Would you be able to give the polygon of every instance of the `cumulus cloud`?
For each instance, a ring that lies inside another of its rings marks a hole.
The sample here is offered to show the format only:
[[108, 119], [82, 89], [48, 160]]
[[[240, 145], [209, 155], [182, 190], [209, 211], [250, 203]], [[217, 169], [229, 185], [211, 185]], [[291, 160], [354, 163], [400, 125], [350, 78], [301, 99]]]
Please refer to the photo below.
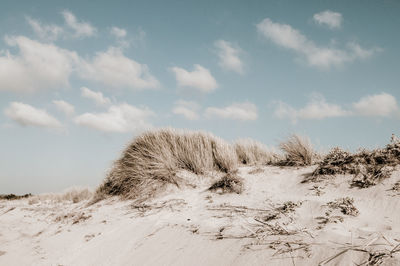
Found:
[[238, 73], [243, 74], [244, 70], [243, 68], [243, 64], [240, 58], [239, 59], [239, 55], [241, 51], [239, 47], [234, 47], [230, 42], [222, 40], [217, 40], [214, 45], [218, 50], [219, 64], [223, 69], [233, 71]]
[[74, 118], [74, 122], [79, 125], [95, 129], [100, 131], [107, 132], [127, 133], [128, 132], [139, 132], [146, 129], [153, 127], [148, 121], [150, 117], [154, 116], [154, 112], [147, 108], [140, 108], [124, 103], [123, 104], [115, 105], [110, 106], [107, 112], [97, 113], [85, 113]]
[[40, 21], [27, 17], [26, 19], [28, 23], [32, 28], [34, 32], [38, 35], [40, 39], [51, 41], [56, 41], [63, 32], [63, 29], [60, 27], [56, 25], [45, 25], [40, 22]]
[[79, 59], [78, 55], [74, 52], [69, 51], [58, 47], [52, 44], [46, 44], [35, 41], [23, 36], [6, 37], [5, 40], [9, 46], [18, 47], [19, 51], [18, 55], [12, 55], [8, 50], [0, 54], [0, 91], [32, 92], [42, 89], [65, 87], [69, 84], [69, 77], [73, 70], [75, 65]]
[[155, 88], [159, 87], [159, 82], [155, 77], [151, 75], [147, 65], [141, 64], [125, 56], [120, 48], [111, 47], [105, 52], [98, 52], [91, 62], [86, 62], [82, 63], [79, 73], [80, 77], [84, 79], [94, 81], [113, 88], [127, 88], [136, 89]]
[[328, 103], [322, 95], [313, 95], [308, 103], [304, 107], [297, 109], [283, 102], [277, 102], [274, 113], [275, 116], [282, 119], [287, 118], [291, 120], [295, 123], [299, 120], [318, 120], [335, 117], [355, 116], [378, 117], [389, 117], [399, 113], [399, 108], [395, 97], [386, 93], [379, 93], [381, 94], [370, 95], [362, 97], [359, 101], [352, 103], [349, 108], [345, 108], [340, 105]]
[[124, 29], [117, 27], [113, 27], [110, 29], [110, 33], [114, 36], [118, 38], [122, 38], [126, 37], [127, 33], [128, 32]]
[[385, 93], [380, 93], [382, 94], [370, 95], [361, 98], [357, 103], [353, 103], [353, 107], [356, 113], [363, 116], [377, 116], [384, 117], [389, 116], [393, 114], [399, 110], [399, 108], [395, 97], [389, 94]]
[[194, 70], [190, 72], [182, 68], [176, 67], [172, 67], [171, 69], [174, 73], [178, 86], [183, 87], [190, 87], [205, 93], [211, 92], [215, 90], [218, 86], [216, 80], [211, 74], [209, 70], [200, 65], [196, 64], [194, 66]]
[[320, 120], [325, 118], [346, 116], [350, 114], [350, 112], [346, 111], [339, 105], [334, 104], [326, 102], [325, 98], [320, 95], [313, 95], [310, 101], [302, 108], [296, 109], [289, 105], [283, 102], [278, 102], [274, 114], [279, 118], [287, 118], [291, 119], [293, 123], [300, 119], [315, 119]]
[[96, 33], [97, 31], [98, 30], [89, 23], [83, 21], [79, 22], [75, 15], [69, 11], [66, 10], [62, 12], [66, 25], [71, 28], [74, 32], [74, 37], [87, 37], [94, 36]]
[[92, 100], [98, 105], [107, 105], [111, 103], [110, 99], [102, 94], [102, 92], [96, 92], [91, 90], [86, 87], [82, 87], [81, 90], [81, 96]]
[[75, 109], [73, 105], [65, 101], [61, 100], [53, 100], [53, 104], [57, 107], [57, 109], [64, 113], [64, 114], [68, 116], [72, 115], [75, 111]]
[[257, 108], [255, 104], [249, 102], [245, 102], [243, 103], [234, 103], [231, 105], [224, 107], [220, 108], [214, 107], [208, 107], [205, 112], [205, 116], [209, 118], [217, 117], [225, 119], [242, 120], [242, 121], [249, 120], [256, 120], [258, 116], [257, 112]]
[[347, 44], [347, 49], [340, 49], [329, 47], [324, 47], [318, 46], [297, 30], [286, 24], [282, 24], [274, 22], [271, 19], [267, 18], [257, 25], [258, 32], [264, 37], [270, 40], [277, 45], [295, 52], [302, 57], [304, 57], [309, 65], [325, 69], [327, 69], [333, 66], [340, 66], [346, 63], [359, 59], [365, 59], [382, 50], [378, 48], [366, 49], [356, 43], [352, 42]]
[[12, 102], [9, 106], [4, 112], [6, 116], [23, 126], [31, 126], [51, 128], [59, 128], [63, 125], [55, 118], [46, 112], [46, 110], [38, 109], [30, 105], [19, 102]]
[[313, 18], [315, 22], [321, 25], [325, 25], [332, 29], [336, 29], [341, 27], [341, 24], [343, 19], [342, 14], [328, 10], [314, 14]]
[[196, 102], [180, 100], [176, 102], [174, 107], [172, 111], [175, 114], [184, 116], [186, 119], [191, 120], [196, 120], [199, 118], [199, 114], [198, 114], [200, 107]]

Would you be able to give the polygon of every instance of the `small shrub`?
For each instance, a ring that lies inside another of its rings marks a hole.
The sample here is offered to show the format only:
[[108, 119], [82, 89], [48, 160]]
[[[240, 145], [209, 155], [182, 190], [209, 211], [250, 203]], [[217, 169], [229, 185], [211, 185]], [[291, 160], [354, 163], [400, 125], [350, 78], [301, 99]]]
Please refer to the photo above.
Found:
[[316, 157], [316, 154], [309, 139], [305, 137], [301, 137], [297, 135], [292, 135], [285, 141], [280, 143], [279, 148], [284, 152], [285, 158], [279, 162], [280, 165], [295, 166], [305, 166], [313, 164]]
[[209, 190], [212, 191], [220, 191], [221, 194], [230, 193], [235, 193], [240, 194], [243, 190], [243, 182], [242, 178], [239, 177], [232, 173], [229, 173], [225, 175], [220, 179], [210, 186]]

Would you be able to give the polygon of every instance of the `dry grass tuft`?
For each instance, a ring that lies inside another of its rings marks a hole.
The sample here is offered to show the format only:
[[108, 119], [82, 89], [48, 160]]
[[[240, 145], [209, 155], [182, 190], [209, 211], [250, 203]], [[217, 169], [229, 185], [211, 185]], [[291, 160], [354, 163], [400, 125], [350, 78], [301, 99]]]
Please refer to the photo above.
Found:
[[263, 165], [275, 163], [278, 161], [278, 155], [270, 150], [263, 144], [259, 142], [249, 139], [243, 139], [237, 141], [234, 146], [240, 163], [247, 165]]
[[75, 188], [70, 188], [61, 193], [52, 193], [36, 195], [31, 197], [29, 201], [29, 204], [35, 204], [41, 201], [62, 202], [69, 201], [75, 203], [81, 202], [82, 201], [91, 199], [93, 195], [93, 193], [90, 189], [86, 188], [81, 188], [73, 187]]
[[197, 174], [203, 174], [208, 171], [217, 170], [228, 173], [236, 170], [238, 160], [234, 148], [228, 143], [208, 133], [188, 131], [182, 131], [170, 129], [162, 129], [160, 130], [147, 132], [135, 138], [125, 150], [120, 158], [114, 164], [104, 182], [96, 191], [95, 201], [110, 195], [118, 195], [127, 199], [148, 198], [165, 188], [169, 184], [174, 184], [179, 186], [180, 180], [176, 175], [178, 170], [183, 169], [190, 171]]
[[285, 141], [279, 144], [280, 149], [284, 152], [285, 158], [278, 163], [279, 165], [292, 166], [306, 166], [310, 165], [314, 163], [317, 156], [310, 141], [307, 137], [302, 137], [298, 135], [292, 135]]
[[392, 138], [392, 142], [384, 148], [372, 150], [373, 151], [362, 150], [354, 154], [344, 151], [339, 148], [332, 149], [329, 153], [319, 164], [318, 168], [312, 174], [315, 180], [320, 176], [343, 174], [350, 174], [355, 176], [352, 182], [352, 186], [362, 188], [369, 187], [375, 185], [384, 179], [389, 178], [396, 165], [400, 164], [400, 142], [396, 138]]
[[237, 176], [237, 175], [233, 173], [229, 173], [225, 175], [220, 179], [210, 186], [209, 190], [212, 191], [216, 191], [222, 194], [229, 193], [235, 193], [240, 194], [243, 190], [244, 185], [243, 183], [243, 179]]

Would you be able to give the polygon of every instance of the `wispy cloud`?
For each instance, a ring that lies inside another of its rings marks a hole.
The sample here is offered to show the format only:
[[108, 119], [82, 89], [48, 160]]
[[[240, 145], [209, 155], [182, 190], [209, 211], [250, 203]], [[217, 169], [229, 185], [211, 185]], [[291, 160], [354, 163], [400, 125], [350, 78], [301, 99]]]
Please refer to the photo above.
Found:
[[30, 126], [50, 128], [61, 128], [62, 124], [55, 118], [49, 114], [48, 114], [46, 110], [36, 108], [30, 105], [19, 102], [12, 102], [4, 111], [5, 115], [19, 124], [23, 126]]
[[201, 92], [207, 93], [214, 91], [218, 87], [217, 83], [215, 79], [211, 74], [209, 70], [201, 66], [202, 65], [194, 64], [194, 70], [190, 72], [182, 68], [176, 67], [172, 67], [171, 69], [175, 75], [176, 80], [178, 84], [178, 86], [183, 87], [187, 87], [195, 89]]
[[223, 108], [215, 107], [208, 107], [205, 111], [205, 116], [208, 118], [215, 118], [215, 117], [224, 119], [239, 120], [245, 121], [248, 120], [256, 120], [258, 117], [257, 108], [255, 104], [249, 102], [245, 102], [243, 103], [234, 103], [228, 106], [222, 107]]
[[74, 122], [79, 125], [95, 129], [100, 131], [107, 132], [125, 133], [130, 132], [139, 132], [143, 130], [151, 128], [152, 126], [148, 121], [149, 118], [155, 115], [154, 112], [147, 108], [140, 108], [124, 103], [123, 104], [115, 105], [110, 106], [107, 112], [97, 113], [85, 113], [74, 118]]
[[321, 95], [313, 95], [308, 103], [303, 107], [299, 109], [296, 109], [289, 105], [283, 102], [278, 102], [274, 114], [279, 118], [289, 118], [294, 124], [297, 120], [308, 119], [315, 119], [320, 120], [326, 118], [346, 116], [346, 115], [351, 114], [339, 105], [335, 104], [326, 102], [325, 98]]
[[127, 31], [125, 29], [117, 27], [113, 27], [110, 29], [110, 33], [114, 36], [118, 38], [125, 38], [127, 34]]
[[64, 32], [62, 27], [53, 24], [49, 25], [42, 24], [40, 21], [29, 17], [25, 17], [28, 23], [32, 28], [34, 32], [38, 35], [40, 39], [51, 41], [54, 41], [58, 39], [63, 32]]
[[69, 116], [75, 113], [75, 107], [71, 104], [63, 100], [53, 100], [53, 104], [57, 107], [57, 109], [64, 113], [65, 115]]
[[337, 12], [329, 11], [331, 10], [328, 10], [314, 14], [313, 18], [315, 22], [321, 25], [325, 25], [332, 29], [336, 29], [340, 28], [343, 20], [342, 14]]
[[86, 87], [82, 87], [81, 90], [81, 96], [92, 100], [98, 105], [107, 105], [111, 103], [111, 100], [107, 97], [104, 96], [102, 92], [96, 92], [91, 90]]
[[174, 107], [172, 111], [175, 114], [184, 116], [186, 119], [191, 120], [195, 120], [199, 119], [199, 113], [200, 105], [196, 103], [197, 102], [180, 100], [176, 102]]
[[244, 73], [244, 70], [243, 63], [239, 57], [240, 52], [241, 54], [241, 49], [238, 47], [227, 41], [223, 40], [219, 40], [215, 42], [215, 46], [218, 50], [219, 64], [223, 69], [236, 72], [242, 74]]
[[62, 12], [66, 25], [69, 27], [73, 30], [74, 30], [74, 36], [78, 38], [81, 37], [88, 37], [96, 35], [97, 29], [89, 23], [84, 21], [78, 21], [78, 20], [74, 14], [67, 10], [65, 10]]
[[328, 69], [334, 66], [340, 66], [346, 63], [352, 62], [358, 59], [365, 59], [370, 57], [377, 52], [382, 50], [378, 48], [364, 49], [359, 44], [352, 42], [347, 44], [347, 49], [341, 49], [330, 47], [322, 47], [317, 45], [311, 40], [310, 40], [299, 31], [286, 24], [282, 24], [274, 22], [271, 19], [267, 18], [257, 25], [257, 29], [260, 34], [277, 45], [295, 52], [300, 56], [306, 59], [306, 60], [309, 65], [324, 69]]
[[388, 117], [393, 116], [399, 113], [399, 107], [395, 97], [386, 93], [379, 93], [381, 94], [370, 95], [362, 97], [359, 101], [350, 104], [350, 107], [346, 108], [338, 104], [328, 103], [322, 95], [314, 94], [305, 106], [297, 109], [283, 102], [277, 102], [275, 106], [274, 115], [279, 118], [283, 119], [288, 118], [295, 124], [298, 120], [321, 120], [327, 118], [340, 117], [355, 116], [378, 117]]

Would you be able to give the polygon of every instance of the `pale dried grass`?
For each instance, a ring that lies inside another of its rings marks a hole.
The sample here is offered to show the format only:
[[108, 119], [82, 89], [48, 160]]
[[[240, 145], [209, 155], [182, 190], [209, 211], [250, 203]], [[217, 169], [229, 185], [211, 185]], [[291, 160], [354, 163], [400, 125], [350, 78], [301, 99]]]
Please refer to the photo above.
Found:
[[235, 142], [234, 146], [240, 163], [247, 165], [263, 165], [274, 164], [279, 160], [279, 156], [274, 152], [270, 150], [263, 144], [257, 141], [250, 139], [242, 139]]
[[165, 189], [168, 184], [180, 185], [180, 179], [176, 174], [181, 168], [197, 174], [203, 174], [209, 171], [216, 170], [228, 173], [237, 169], [237, 155], [232, 145], [208, 133], [168, 129], [147, 132], [135, 138], [123, 152], [121, 157], [114, 164], [104, 182], [96, 191], [95, 200], [101, 199], [109, 195], [118, 195], [127, 199], [148, 198]]
[[285, 157], [277, 164], [288, 166], [306, 166], [311, 165], [315, 162], [318, 157], [317, 153], [315, 152], [311, 142], [308, 137], [304, 137], [295, 134], [290, 136], [287, 140], [280, 143], [279, 146], [283, 152]]
[[36, 195], [32, 196], [29, 200], [29, 204], [35, 204], [39, 202], [47, 201], [60, 203], [63, 202], [69, 202], [76, 203], [87, 200], [91, 199], [93, 195], [93, 192], [88, 188], [84, 188], [75, 187], [67, 189], [64, 192], [60, 193], [49, 193]]

